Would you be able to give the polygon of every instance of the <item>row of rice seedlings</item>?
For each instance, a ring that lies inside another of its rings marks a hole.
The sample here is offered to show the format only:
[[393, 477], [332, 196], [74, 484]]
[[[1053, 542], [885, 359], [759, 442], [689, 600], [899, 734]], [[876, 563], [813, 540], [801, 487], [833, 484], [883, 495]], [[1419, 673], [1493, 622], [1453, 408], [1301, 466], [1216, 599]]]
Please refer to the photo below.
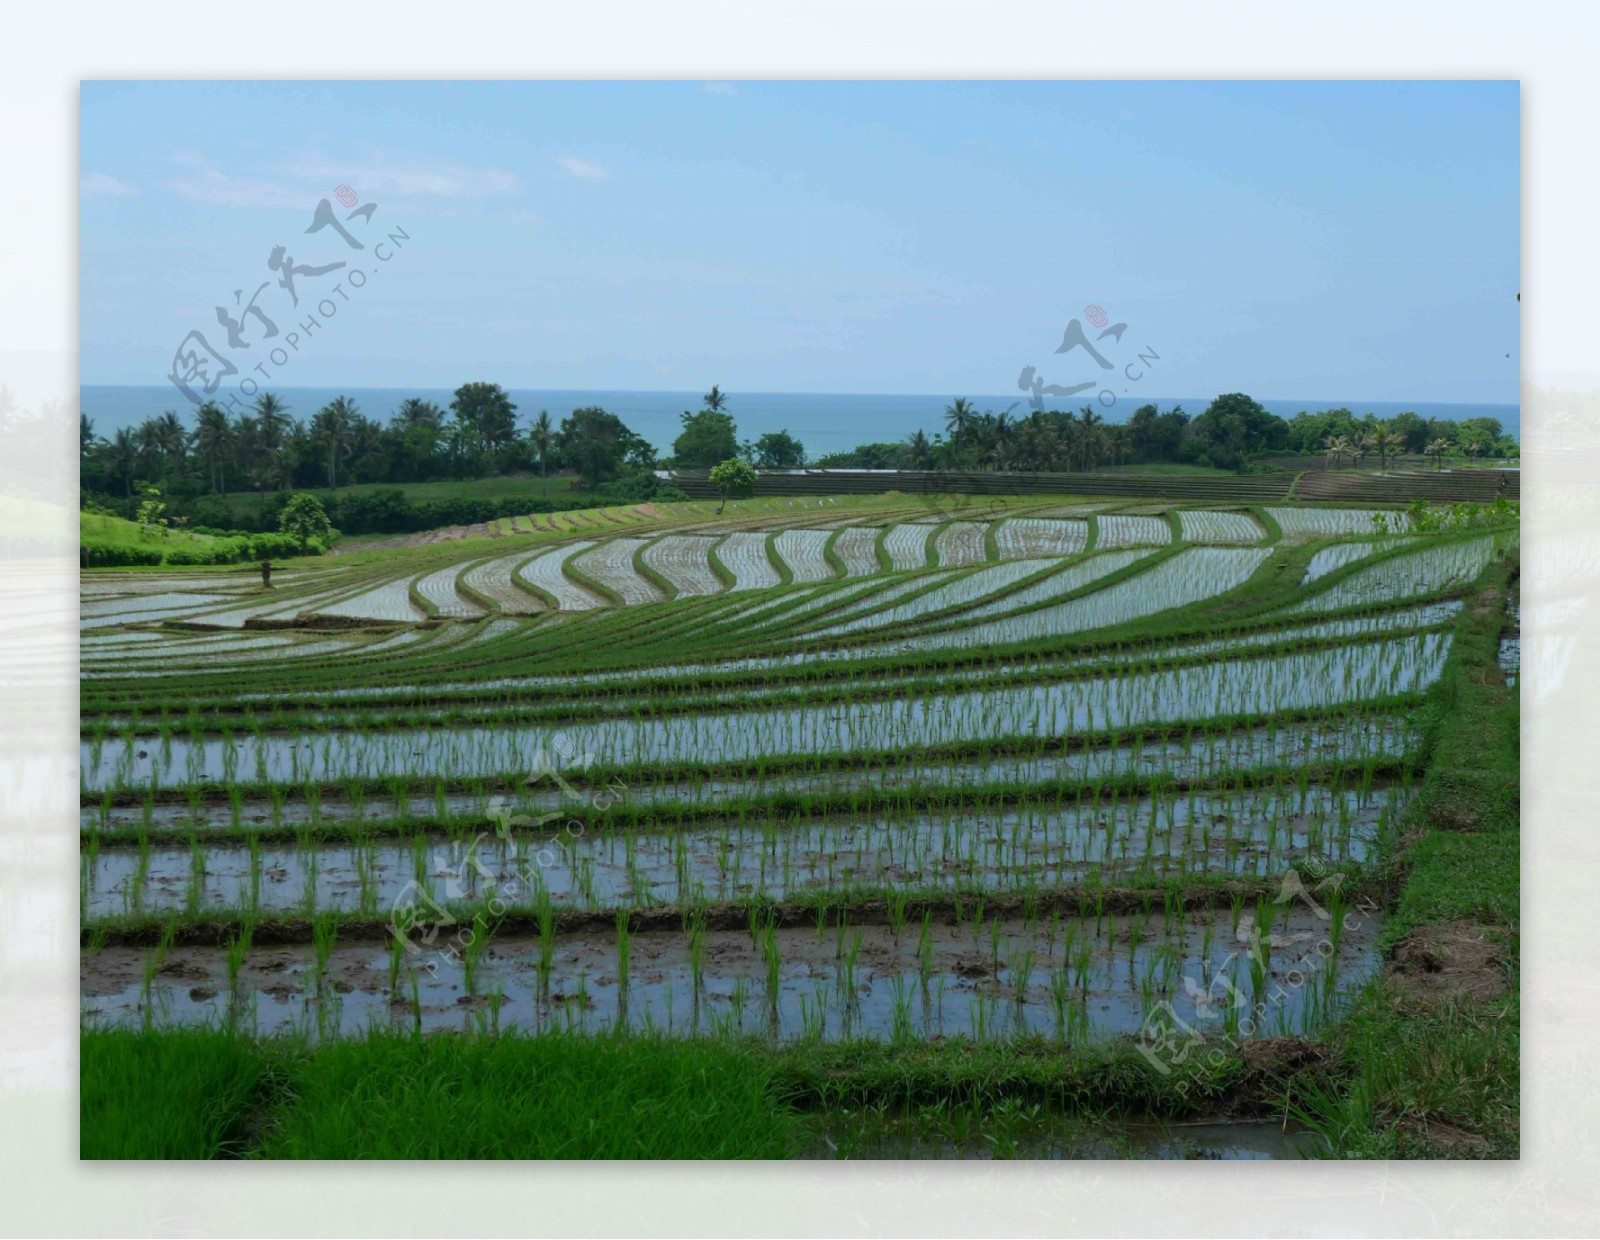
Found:
[[[721, 774], [703, 768], [611, 771], [569, 765], [561, 783], [540, 781], [503, 800], [503, 779], [479, 775], [458, 781], [390, 773], [375, 784], [354, 775], [327, 790], [316, 780], [274, 783], [245, 792], [238, 784], [228, 787], [226, 808], [199, 795], [203, 786], [190, 784], [175, 798], [150, 783], [134, 794], [108, 787], [87, 802], [81, 815], [85, 829], [113, 832], [122, 840], [132, 834], [204, 829], [278, 833], [307, 826], [342, 833], [366, 824], [389, 835], [415, 821], [447, 834], [473, 834], [499, 813], [529, 817], [561, 810], [620, 825], [684, 825], [698, 812], [761, 813], [767, 799], [782, 798], [802, 813], [865, 812], [886, 800], [913, 798], [924, 806], [956, 805], [994, 788], [1080, 781], [1117, 782], [1143, 775], [1193, 781], [1281, 766], [1395, 762], [1417, 744], [1416, 724], [1405, 714], [1371, 713], [1359, 707], [1280, 724], [1186, 725], [1182, 730], [1137, 728], [1084, 737], [1084, 745], [1063, 751], [1045, 738], [1017, 738], [991, 753], [956, 759], [933, 759], [913, 750], [880, 754], [870, 763], [846, 767], [818, 762], [772, 764]], [[599, 798], [596, 807], [571, 799]]]
[[[1342, 641], [1441, 626], [1460, 612], [1460, 600], [1445, 601], [1313, 623], [1219, 634], [1205, 640], [1166, 644], [1108, 645], [1099, 651], [1068, 657], [984, 660], [957, 667], [906, 668], [892, 675], [857, 674], [847, 680], [852, 692], [905, 693], [926, 683], [945, 688], [1027, 677], [1033, 680], [1086, 674], [1246, 651], [1254, 647], [1278, 647]], [[398, 728], [477, 719], [485, 723], [537, 720], [542, 703], [548, 716], [574, 711], [574, 686], [564, 680], [556, 690], [542, 691], [520, 682], [499, 681], [471, 691], [458, 684], [441, 698], [436, 690], [418, 690], [428, 705], [381, 707], [379, 697], [364, 705], [325, 710], [294, 709], [275, 701], [242, 704], [226, 713], [201, 713], [193, 699], [181, 722], [163, 708], [151, 714], [136, 708], [126, 716], [86, 715], [81, 734], [96, 759], [109, 735], [130, 725], [168, 735], [183, 729], [193, 739], [229, 726], [236, 731], [320, 731], [338, 728]], [[754, 681], [726, 671], [697, 685], [690, 677], [691, 669], [677, 669], [677, 677], [584, 687], [592, 710], [627, 708], [629, 702], [676, 713], [747, 704], [806, 691], [837, 694], [845, 682], [834, 669], [813, 662], [775, 676], [773, 668]]]
[[[1412, 695], [1426, 689], [1438, 675], [1450, 642], [1448, 634], [1429, 634], [1282, 656], [1199, 664], [1096, 681], [919, 695], [915, 698], [775, 710], [650, 718], [642, 715], [568, 727], [564, 735], [573, 750], [606, 767], [757, 761], [773, 754], [813, 759], [823, 767], [839, 752], [941, 746], [1027, 735], [1053, 737], [1198, 719], [1309, 709]], [[131, 737], [82, 772], [83, 790], [186, 787], [206, 778], [229, 784], [245, 773], [261, 784], [384, 778], [399, 771], [451, 779], [516, 769], [530, 762], [526, 735], [513, 729], [455, 728], [421, 734], [342, 732], [303, 737], [172, 739], [170, 754], [150, 754]]]
[[[717, 827], [658, 833], [623, 828], [570, 838], [440, 840], [419, 833], [410, 844], [380, 844], [370, 839], [265, 850], [265, 866], [279, 877], [267, 908], [312, 914], [321, 904], [370, 915], [424, 877], [450, 901], [478, 901], [535, 870], [551, 898], [562, 905], [590, 909], [764, 896], [782, 900], [810, 890], [875, 891], [892, 881], [904, 891], [975, 885], [1000, 891], [1071, 884], [1097, 872], [1145, 882], [1225, 873], [1263, 876], [1302, 856], [1364, 865], [1379, 851], [1405, 801], [1405, 790], [1356, 787], [1337, 796], [1281, 771], [1267, 787], [1240, 781], [1230, 789], [1126, 795], [1119, 786], [1077, 789], [1076, 805], [1047, 805], [1038, 793], [1017, 803], [1004, 791], [938, 812], [901, 807], [869, 820], [817, 821], [801, 816], [739, 818]], [[177, 899], [165, 886], [184, 856], [182, 849], [151, 850], [146, 843], [137, 856], [97, 852], [83, 883], [85, 915], [110, 915], [171, 907]], [[197, 836], [188, 849], [191, 878], [182, 903], [187, 918], [245, 901], [259, 912], [263, 850], [201, 846]], [[207, 879], [216, 897], [201, 900]]]
[[[1218, 931], [1229, 927], [1229, 914], [1189, 914], [1171, 896], [1129, 914], [1041, 918], [1036, 909], [1019, 921], [987, 918], [981, 897], [964, 908], [953, 940], [923, 917], [916, 942], [875, 932], [873, 966], [863, 965], [868, 929], [819, 913], [815, 935], [822, 952], [805, 950], [802, 932], [779, 930], [770, 913], [757, 909], [750, 915], [747, 963], [730, 962], [724, 938], [715, 982], [705, 973], [707, 931], [702, 915], [686, 914], [679, 955], [659, 931], [653, 935], [651, 977], [636, 982], [631, 963], [638, 938], [623, 915], [615, 923], [616, 976], [597, 981], [578, 955], [562, 953], [560, 993], [551, 987], [558, 970], [548, 911], [541, 916], [537, 958], [527, 965], [536, 978], [534, 1020], [575, 1020], [572, 1028], [587, 1029], [590, 998], [610, 1000], [618, 1027], [629, 1027], [629, 992], [639, 987], [643, 1023], [663, 1029], [747, 1035], [746, 1006], [758, 992], [766, 997], [764, 1027], [772, 1037], [877, 1036], [903, 1038], [945, 1031], [946, 988], [969, 991], [964, 1026], [953, 1030], [981, 1040], [1002, 1032], [1051, 1032], [1075, 1043], [1133, 1017], [1142, 1025], [1183, 1005], [1231, 1036], [1310, 1031], [1333, 1014], [1340, 988], [1348, 905], [1336, 886], [1316, 921], [1279, 898], [1235, 899], [1228, 942]], [[418, 1029], [423, 1008], [422, 973], [480, 999], [491, 928], [475, 920], [458, 951], [423, 959], [396, 937], [388, 950], [386, 993], [392, 1010], [407, 1008]], [[314, 925], [307, 1004], [317, 1004], [318, 1033], [324, 1037], [339, 1031], [338, 995], [326, 984], [337, 935], [337, 922], [322, 917]], [[500, 1009], [517, 986], [517, 961], [530, 958], [516, 950], [498, 955], [487, 987], [485, 1026], [498, 1029]], [[175, 928], [170, 922], [146, 960], [136, 1011], [148, 1026], [165, 1007], [152, 984], [172, 946]], [[227, 948], [230, 1008], [240, 997], [252, 930], [246, 925]], [[715, 995], [728, 1005], [703, 1021], [703, 998]], [[979, 950], [982, 965], [950, 969], [969, 957], [962, 941]], [[674, 995], [689, 1007], [689, 1027], [676, 1023]], [[1119, 1014], [1107, 1028], [1099, 1014], [1111, 1003]]]

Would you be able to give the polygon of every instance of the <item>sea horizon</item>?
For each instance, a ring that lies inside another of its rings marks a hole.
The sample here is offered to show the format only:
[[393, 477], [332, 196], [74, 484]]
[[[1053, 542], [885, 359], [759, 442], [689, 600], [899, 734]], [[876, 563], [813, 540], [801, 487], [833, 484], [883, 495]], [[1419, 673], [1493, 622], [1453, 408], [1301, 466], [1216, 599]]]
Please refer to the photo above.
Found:
[[[734, 416], [740, 440], [754, 440], [766, 433], [785, 430], [802, 441], [811, 459], [866, 443], [900, 441], [919, 428], [931, 435], [943, 429], [943, 408], [959, 395], [965, 395], [980, 411], [1028, 413], [1027, 394], [884, 394], [812, 392], [727, 392], [727, 411]], [[543, 408], [558, 421], [576, 408], [597, 404], [620, 418], [628, 427], [666, 454], [679, 431], [679, 414], [703, 407], [701, 392], [630, 389], [544, 389], [506, 387], [517, 409], [520, 428]], [[1456, 421], [1485, 416], [1498, 419], [1505, 433], [1520, 441], [1520, 406], [1515, 403], [1431, 402], [1255, 397], [1264, 408], [1280, 417], [1341, 407], [1386, 419], [1406, 410], [1427, 418]], [[80, 410], [93, 421], [95, 433], [104, 437], [170, 410], [193, 426], [195, 406], [168, 384], [140, 385], [80, 385]], [[271, 388], [295, 417], [304, 420], [339, 395], [353, 401], [362, 413], [385, 422], [403, 400], [414, 397], [433, 401], [448, 410], [453, 388], [322, 385]], [[1214, 397], [1142, 396], [1119, 398], [1110, 406], [1095, 401], [1094, 408], [1110, 423], [1124, 422], [1142, 405], [1155, 404], [1164, 410], [1178, 404], [1193, 416], [1202, 412]], [[1076, 411], [1086, 401], [1051, 401], [1046, 407]]]

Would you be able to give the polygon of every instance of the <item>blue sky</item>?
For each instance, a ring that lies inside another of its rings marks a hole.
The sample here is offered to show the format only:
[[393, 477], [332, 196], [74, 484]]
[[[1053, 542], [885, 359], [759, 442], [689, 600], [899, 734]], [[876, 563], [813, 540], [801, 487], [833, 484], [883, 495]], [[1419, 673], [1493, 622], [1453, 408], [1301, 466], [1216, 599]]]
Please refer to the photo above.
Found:
[[[271, 385], [449, 386], [480, 377], [519, 387], [851, 392], [990, 393], [1011, 390], [1023, 364], [1062, 385], [1098, 376], [1083, 354], [1054, 356], [1067, 322], [1095, 303], [1128, 327], [1114, 361], [1154, 351], [1160, 392], [1248, 391], [1258, 397], [1507, 402], [1518, 400], [1519, 89], [1516, 83], [84, 83], [81, 98], [81, 378], [84, 383], [162, 384], [184, 334], [198, 328], [219, 351], [227, 339], [214, 308], [271, 281], [258, 300], [281, 334], [230, 354], [275, 371]], [[301, 265], [351, 264], [330, 276], [297, 278], [303, 312], [352, 269], [373, 273], [279, 368], [263, 355], [300, 321], [267, 258], [279, 244]], [[346, 226], [367, 248], [351, 251], [330, 228], [306, 236], [315, 205], [343, 183], [377, 211]], [[411, 237], [379, 265], [370, 241], [399, 228]]]

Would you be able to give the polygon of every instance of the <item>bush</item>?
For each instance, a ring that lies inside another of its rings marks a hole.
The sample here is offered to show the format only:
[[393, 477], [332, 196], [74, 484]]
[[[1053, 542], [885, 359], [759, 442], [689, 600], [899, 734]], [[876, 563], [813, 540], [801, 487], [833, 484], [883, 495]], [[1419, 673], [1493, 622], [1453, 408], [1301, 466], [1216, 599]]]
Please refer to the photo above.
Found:
[[89, 568], [158, 565], [163, 562], [163, 553], [159, 547], [145, 547], [122, 544], [104, 544], [80, 543], [80, 566]]
[[603, 485], [598, 488], [598, 494], [604, 498], [627, 503], [634, 503], [646, 501], [656, 497], [660, 488], [659, 479], [652, 473], [640, 472]]
[[190, 532], [201, 535], [226, 539], [245, 539], [251, 536], [252, 531], [239, 529], [221, 528], [202, 525], [190, 526]]
[[212, 542], [169, 547], [89, 543], [80, 543], [80, 566], [87, 568], [169, 565], [186, 567], [233, 564], [248, 560], [290, 559], [301, 555], [324, 555], [328, 547], [320, 540], [311, 538], [303, 554], [297, 538], [282, 534], [255, 534], [240, 537], [220, 538]]
[[170, 565], [207, 565], [236, 562], [239, 558], [237, 549], [230, 544], [175, 548], [167, 551], [164, 562]]
[[[285, 559], [302, 555], [299, 539], [286, 533], [261, 533], [251, 535], [245, 547], [245, 558], [256, 560]], [[314, 538], [307, 546], [307, 554], [320, 554], [323, 544]], [[312, 545], [318, 547], [317, 551], [310, 550]]]

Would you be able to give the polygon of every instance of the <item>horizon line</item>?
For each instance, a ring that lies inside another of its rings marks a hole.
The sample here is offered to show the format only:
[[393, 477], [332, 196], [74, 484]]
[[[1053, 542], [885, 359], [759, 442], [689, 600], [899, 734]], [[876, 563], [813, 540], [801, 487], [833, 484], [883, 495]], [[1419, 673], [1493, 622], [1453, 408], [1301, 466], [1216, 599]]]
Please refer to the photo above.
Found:
[[[460, 384], [312, 383], [263, 387], [261, 391], [321, 391], [342, 389], [403, 392], [418, 391], [454, 391]], [[937, 399], [956, 399], [948, 394], [932, 392], [750, 389], [726, 389], [724, 395], [777, 396], [893, 396]], [[531, 385], [500, 383], [505, 391], [524, 390], [557, 393], [631, 393], [645, 395], [678, 395], [689, 392], [692, 388], [570, 387], [543, 388]], [[1361, 396], [1337, 398], [1352, 403], [1491, 406], [1520, 406], [1520, 399], [1505, 401], [1481, 400], [1454, 400], [1435, 398]], [[167, 388], [165, 383], [79, 382], [79, 388]], [[1335, 398], [1245, 394], [1256, 400], [1285, 401], [1324, 401]], [[1170, 400], [1192, 399], [1195, 394], [1187, 396], [1159, 395], [1143, 398], [1142, 403]], [[977, 392], [979, 397], [992, 398], [1000, 394]], [[1017, 398], [1017, 403], [1025, 403], [1026, 394]]]

